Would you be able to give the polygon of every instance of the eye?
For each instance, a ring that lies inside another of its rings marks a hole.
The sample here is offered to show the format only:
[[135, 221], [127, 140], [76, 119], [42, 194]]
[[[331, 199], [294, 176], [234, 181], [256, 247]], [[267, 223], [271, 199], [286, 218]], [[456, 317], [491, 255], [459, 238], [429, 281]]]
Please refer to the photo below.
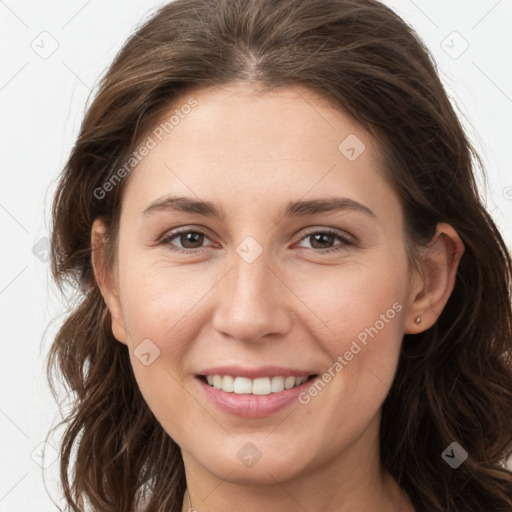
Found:
[[[171, 250], [176, 252], [187, 253], [195, 252], [202, 247], [202, 244], [207, 236], [203, 231], [195, 229], [193, 230], [187, 228], [187, 229], [178, 230], [170, 233], [161, 240], [160, 243], [167, 246]], [[172, 241], [177, 239], [181, 245], [177, 247]]]
[[[183, 228], [183, 229], [174, 231], [168, 234], [161, 239], [160, 244], [167, 246], [172, 251], [182, 253], [189, 253], [200, 252], [204, 242], [208, 237], [205, 232], [198, 229]], [[311, 250], [317, 253], [324, 253], [337, 252], [342, 250], [347, 246], [354, 245], [354, 241], [346, 235], [331, 229], [323, 229], [321, 230], [311, 231], [302, 237], [301, 241], [310, 239]], [[331, 247], [337, 238], [341, 242], [338, 247]], [[176, 245], [175, 239], [178, 241], [179, 245]]]
[[[301, 241], [310, 239], [311, 249], [318, 253], [322, 253], [337, 252], [342, 250], [347, 246], [354, 245], [354, 241], [352, 240], [346, 235], [331, 229], [321, 229], [323, 230], [309, 231], [301, 240]], [[342, 242], [340, 247], [332, 247], [331, 244], [337, 239]]]

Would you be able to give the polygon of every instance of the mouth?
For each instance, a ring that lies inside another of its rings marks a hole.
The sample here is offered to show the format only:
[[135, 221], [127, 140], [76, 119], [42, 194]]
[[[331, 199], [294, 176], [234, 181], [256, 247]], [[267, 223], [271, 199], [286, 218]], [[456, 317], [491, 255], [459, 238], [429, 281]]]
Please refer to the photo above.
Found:
[[276, 394], [300, 386], [318, 376], [318, 374], [297, 377], [293, 376], [265, 376], [252, 379], [247, 377], [228, 375], [199, 375], [198, 377], [206, 384], [215, 389], [228, 393], [262, 396]]
[[235, 367], [207, 369], [196, 375], [196, 381], [199, 385], [201, 391], [209, 402], [224, 413], [242, 418], [248, 418], [255, 419], [268, 417], [297, 402], [299, 396], [319, 374], [280, 368], [262, 368], [258, 370], [252, 370]]

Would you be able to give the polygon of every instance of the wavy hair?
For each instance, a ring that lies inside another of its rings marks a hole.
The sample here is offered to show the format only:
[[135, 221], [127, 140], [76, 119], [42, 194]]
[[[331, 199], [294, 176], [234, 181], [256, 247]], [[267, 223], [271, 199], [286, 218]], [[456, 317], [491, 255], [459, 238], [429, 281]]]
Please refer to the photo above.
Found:
[[[76, 304], [55, 337], [47, 361], [48, 380], [56, 399], [55, 375], [64, 381], [72, 406], [60, 426], [66, 426], [60, 449], [60, 476], [68, 510], [81, 511], [86, 504], [95, 512], [133, 512], [145, 495], [147, 512], [180, 512], [186, 484], [180, 449], [159, 424], [140, 393], [125, 346], [113, 338], [109, 313], [94, 277], [91, 261], [91, 226], [101, 216], [108, 227], [110, 264], [113, 260], [125, 177], [102, 198], [96, 191], [110, 180], [179, 95], [195, 90], [241, 80], [264, 90], [280, 86], [302, 85], [315, 90], [358, 121], [377, 140], [389, 178], [401, 200], [405, 214], [407, 242], [414, 250], [431, 240], [438, 222], [447, 222], [456, 229], [465, 246], [452, 295], [435, 325], [421, 334], [404, 336], [396, 378], [383, 405], [380, 437], [382, 465], [409, 495], [417, 512], [503, 512], [512, 510], [512, 474], [505, 465], [512, 452], [512, 318], [510, 290], [512, 270], [509, 252], [478, 191], [474, 172], [483, 166], [466, 135], [439, 78], [435, 62], [413, 29], [391, 10], [374, 0], [178, 0], [163, 6], [129, 38], [102, 79], [83, 121], [79, 135], [60, 178], [52, 210], [52, 271], [57, 284], [70, 283], [77, 291]], [[440, 455], [455, 440], [470, 454], [467, 460], [454, 471]]]

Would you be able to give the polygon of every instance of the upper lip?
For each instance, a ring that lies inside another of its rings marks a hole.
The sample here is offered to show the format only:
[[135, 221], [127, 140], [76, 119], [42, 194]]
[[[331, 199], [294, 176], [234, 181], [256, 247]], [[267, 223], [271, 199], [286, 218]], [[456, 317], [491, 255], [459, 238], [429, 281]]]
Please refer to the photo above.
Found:
[[290, 376], [297, 377], [306, 377], [317, 374], [313, 371], [303, 370], [291, 368], [274, 366], [262, 366], [253, 368], [238, 366], [216, 366], [201, 370], [198, 374], [203, 376], [210, 375], [219, 375], [223, 376], [228, 375], [236, 377], [238, 376], [252, 379], [264, 377], [270, 377], [281, 376], [286, 377]]

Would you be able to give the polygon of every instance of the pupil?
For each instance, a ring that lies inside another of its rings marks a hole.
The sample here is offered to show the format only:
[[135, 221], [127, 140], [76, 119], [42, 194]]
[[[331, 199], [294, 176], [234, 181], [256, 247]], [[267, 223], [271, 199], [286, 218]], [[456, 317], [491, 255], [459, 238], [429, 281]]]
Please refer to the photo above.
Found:
[[185, 238], [185, 243], [183, 243], [183, 238], [182, 241], [182, 245], [187, 248], [197, 248], [193, 246], [191, 247], [186, 244], [191, 243], [193, 244], [198, 242], [197, 237], [199, 237], [200, 245], [202, 244], [202, 240], [200, 237], [204, 236], [200, 233], [195, 232], [191, 232], [181, 236]]
[[315, 249], [315, 244], [318, 240], [318, 239], [323, 239], [323, 242], [320, 240], [320, 244], [321, 246], [320, 248], [324, 247], [326, 243], [328, 244], [330, 240], [332, 242], [333, 235], [317, 234], [311, 236], [313, 236], [314, 243], [312, 243], [312, 245]]

